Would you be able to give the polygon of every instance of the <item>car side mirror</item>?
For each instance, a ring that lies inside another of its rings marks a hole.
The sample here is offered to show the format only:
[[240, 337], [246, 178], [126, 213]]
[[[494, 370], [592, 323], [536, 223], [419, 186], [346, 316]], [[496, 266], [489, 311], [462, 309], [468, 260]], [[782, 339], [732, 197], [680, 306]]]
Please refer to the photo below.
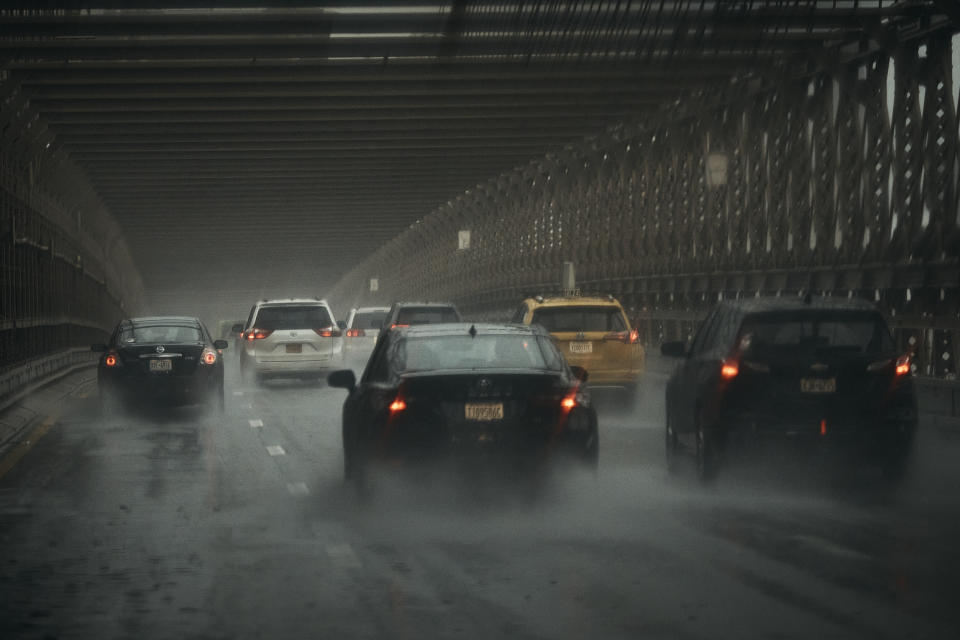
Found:
[[212, 343], [216, 349], [227, 349], [228, 347], [228, 342], [225, 340], [220, 339], [222, 340], [216, 340]]
[[108, 348], [106, 344], [92, 344], [89, 349], [94, 352], [106, 352]]
[[580, 381], [585, 383], [588, 378], [588, 373], [586, 369], [580, 366], [576, 365], [570, 365], [570, 369], [574, 376], [576, 378]]
[[356, 388], [356, 380], [354, 372], [349, 369], [335, 371], [329, 374], [327, 378], [328, 386], [338, 388], [344, 388], [351, 392]]
[[338, 320], [336, 323], [339, 329], [344, 330], [346, 329], [346, 321], [342, 320]]
[[238, 323], [231, 326], [231, 333], [236, 334], [238, 334], [242, 332], [244, 328], [243, 324]]
[[686, 345], [683, 341], [671, 341], [669, 342], [665, 342], [661, 344], [661, 355], [669, 357], [683, 357], [687, 356]]

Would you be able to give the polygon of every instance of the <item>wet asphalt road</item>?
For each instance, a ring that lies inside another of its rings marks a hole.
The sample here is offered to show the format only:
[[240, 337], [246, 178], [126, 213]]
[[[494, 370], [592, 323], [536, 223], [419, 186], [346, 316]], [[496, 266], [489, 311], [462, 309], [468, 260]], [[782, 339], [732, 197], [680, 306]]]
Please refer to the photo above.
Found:
[[100, 419], [95, 410], [96, 387], [82, 388], [42, 439], [0, 481], [0, 638], [960, 638], [960, 438], [923, 429], [913, 472], [897, 492], [876, 488], [872, 473], [826, 479], [803, 467], [783, 473], [727, 473], [714, 487], [699, 487], [688, 474], [669, 478], [662, 463], [662, 377], [649, 376], [637, 411], [601, 413], [601, 477], [572, 476], [536, 505], [511, 495], [508, 486], [467, 494], [458, 488], [395, 485], [370, 508], [360, 505], [342, 483], [339, 411], [345, 392], [315, 384], [279, 383], [260, 389], [229, 380], [226, 415], [213, 417], [190, 409]]

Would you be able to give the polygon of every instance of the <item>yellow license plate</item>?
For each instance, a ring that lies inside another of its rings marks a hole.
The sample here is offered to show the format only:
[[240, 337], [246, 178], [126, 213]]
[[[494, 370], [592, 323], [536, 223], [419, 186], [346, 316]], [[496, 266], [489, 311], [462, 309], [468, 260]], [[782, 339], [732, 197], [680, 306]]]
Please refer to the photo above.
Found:
[[149, 370], [152, 372], [163, 372], [172, 371], [172, 360], [162, 359], [151, 359], [149, 362]]
[[302, 344], [286, 344], [286, 353], [302, 353]]
[[836, 378], [802, 378], [800, 386], [802, 393], [836, 393]]
[[569, 342], [569, 352], [579, 354], [589, 354], [593, 352], [593, 343], [588, 341], [584, 342]]
[[465, 403], [465, 419], [476, 421], [485, 421], [500, 420], [504, 418], [503, 403]]

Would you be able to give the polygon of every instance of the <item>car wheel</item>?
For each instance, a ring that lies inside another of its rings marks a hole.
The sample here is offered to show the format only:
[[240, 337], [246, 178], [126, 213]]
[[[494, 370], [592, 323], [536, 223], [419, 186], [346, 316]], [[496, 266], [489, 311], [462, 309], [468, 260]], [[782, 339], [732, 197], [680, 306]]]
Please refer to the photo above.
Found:
[[696, 471], [698, 480], [704, 483], [709, 482], [715, 479], [717, 474], [717, 466], [716, 445], [706, 433], [706, 431], [702, 424], [698, 422], [696, 432], [696, 449], [695, 453], [696, 461]]
[[665, 452], [666, 468], [669, 474], [676, 474], [679, 464], [679, 447], [677, 435], [675, 429], [674, 419], [671, 412], [667, 410], [665, 423]]
[[108, 416], [118, 414], [122, 409], [122, 405], [120, 397], [116, 391], [106, 386], [100, 386], [98, 396], [98, 408], [101, 416]]

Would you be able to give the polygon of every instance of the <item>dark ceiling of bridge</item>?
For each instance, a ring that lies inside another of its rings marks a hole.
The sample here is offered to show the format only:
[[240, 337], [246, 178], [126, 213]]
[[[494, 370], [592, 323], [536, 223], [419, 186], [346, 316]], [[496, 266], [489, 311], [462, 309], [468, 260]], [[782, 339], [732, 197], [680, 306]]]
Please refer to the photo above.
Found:
[[956, 11], [954, 2], [711, 2], [689, 1], [376, 3], [350, 0], [322, 7], [307, 2], [235, 1], [179, 1], [25, 1], [20, 9], [0, 9], [0, 54], [3, 98], [24, 100], [37, 140], [67, 154], [84, 172], [97, 193], [122, 226], [149, 292], [159, 296], [190, 288], [254, 295], [300, 291], [320, 293], [346, 270], [411, 223], [468, 189], [520, 164], [621, 123], [655, 117], [689, 90], [749, 77], [763, 83], [837, 55], [895, 42], [900, 28], [920, 28], [929, 13]]

